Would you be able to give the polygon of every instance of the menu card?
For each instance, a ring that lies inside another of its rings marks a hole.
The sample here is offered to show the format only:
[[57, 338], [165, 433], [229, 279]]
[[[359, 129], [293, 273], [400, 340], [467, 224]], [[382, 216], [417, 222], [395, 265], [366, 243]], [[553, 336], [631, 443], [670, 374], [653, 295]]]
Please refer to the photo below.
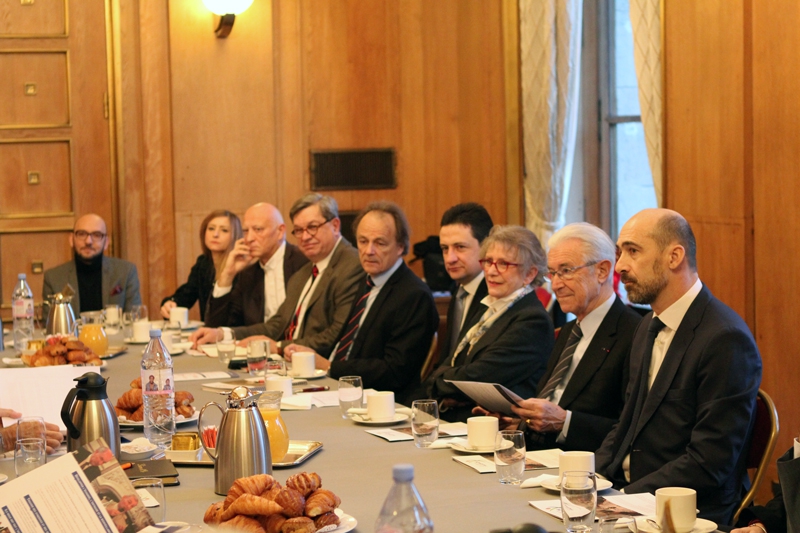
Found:
[[[561, 451], [557, 449], [546, 450], [526, 451], [525, 471], [529, 471], [556, 468], [558, 467], [558, 456]], [[496, 466], [493, 460], [478, 454], [474, 455], [453, 455], [453, 460], [472, 468], [481, 474], [486, 473], [496, 473]]]
[[[640, 493], [642, 494], [597, 496], [597, 507], [594, 519], [598, 520], [602, 517], [616, 515], [637, 517], [655, 515], [655, 495], [648, 493]], [[561, 504], [561, 500], [541, 500], [537, 501], [529, 501], [530, 505], [551, 515], [559, 519], [563, 519]]]

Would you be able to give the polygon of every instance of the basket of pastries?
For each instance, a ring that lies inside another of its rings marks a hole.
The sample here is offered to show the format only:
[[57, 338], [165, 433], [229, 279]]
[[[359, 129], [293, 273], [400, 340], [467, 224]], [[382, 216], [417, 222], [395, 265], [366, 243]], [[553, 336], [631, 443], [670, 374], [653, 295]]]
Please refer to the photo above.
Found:
[[[141, 377], [138, 377], [130, 383], [131, 389], [125, 392], [117, 401], [115, 408], [116, 413], [121, 421], [138, 422], [143, 422], [144, 411], [142, 389]], [[192, 403], [194, 399], [193, 395], [187, 391], [175, 391], [175, 408], [176, 416], [181, 415], [188, 419], [194, 415], [195, 409]]]
[[54, 336], [47, 339], [39, 349], [33, 354], [24, 354], [20, 357], [25, 365], [31, 367], [54, 366], [72, 364], [81, 364], [91, 366], [101, 366], [102, 362], [97, 354], [96, 354], [87, 346], [81, 341], [73, 337], [62, 336], [60, 337]]

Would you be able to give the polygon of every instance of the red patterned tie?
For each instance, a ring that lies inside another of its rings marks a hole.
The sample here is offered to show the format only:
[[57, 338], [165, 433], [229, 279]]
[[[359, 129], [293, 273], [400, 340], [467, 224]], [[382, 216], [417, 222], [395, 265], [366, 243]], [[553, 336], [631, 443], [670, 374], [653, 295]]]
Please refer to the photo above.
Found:
[[315, 264], [312, 269], [311, 282], [308, 289], [299, 301], [293, 318], [289, 326], [286, 331], [285, 340], [291, 340], [294, 338], [294, 334], [297, 328], [303, 303], [308, 295], [312, 290], [319, 271]]
[[342, 337], [339, 342], [339, 347], [333, 361], [338, 361], [345, 360], [349, 354], [358, 331], [361, 317], [366, 308], [367, 301], [374, 283], [368, 275], [366, 282], [366, 287], [364, 292], [357, 302], [349, 319], [345, 327], [347, 331]]

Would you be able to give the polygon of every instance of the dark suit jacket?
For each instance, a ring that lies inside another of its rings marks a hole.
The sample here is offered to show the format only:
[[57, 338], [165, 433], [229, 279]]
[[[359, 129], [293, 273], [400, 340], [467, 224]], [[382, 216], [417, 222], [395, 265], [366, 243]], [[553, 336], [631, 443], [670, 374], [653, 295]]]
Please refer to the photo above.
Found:
[[[219, 298], [209, 297], [207, 318], [205, 322], [207, 327], [228, 327], [245, 326], [264, 322], [265, 293], [264, 295], [264, 271], [258, 262], [246, 268], [238, 274], [231, 291]], [[283, 268], [284, 274], [284, 283], [286, 287], [292, 275], [309, 261], [296, 246], [286, 243]]]
[[[548, 449], [557, 447], [566, 450], [595, 451], [618, 420], [624, 404], [629, 375], [629, 356], [634, 333], [640, 320], [640, 315], [631, 310], [617, 297], [592, 338], [584, 354], [566, 386], [558, 404], [563, 409], [572, 411], [570, 426], [564, 443], [556, 443], [559, 432], [544, 434], [526, 431], [526, 443], [529, 449]], [[549, 360], [545, 373], [539, 381], [537, 391], [541, 391], [550, 377], [565, 347], [576, 320], [563, 325]]]
[[448, 421], [465, 421], [470, 415], [475, 403], [446, 380], [467, 381], [476, 381], [501, 384], [525, 398], [535, 396], [537, 383], [544, 371], [554, 343], [554, 333], [552, 321], [533, 291], [522, 298], [499, 318], [484, 334], [468, 354], [468, 345], [456, 357], [456, 366], [451, 366], [449, 359], [436, 369], [426, 381], [429, 397], [440, 401], [446, 398], [453, 398], [465, 404], [442, 412], [441, 418]]
[[[653, 492], [660, 487], [675, 486], [694, 488], [697, 492], [698, 516], [723, 524], [728, 524], [749, 483], [746, 473], [745, 461], [755, 416], [756, 397], [761, 378], [761, 358], [749, 329], [740, 317], [703, 287], [683, 318], [645, 401], [636, 428], [631, 427], [640, 387], [646, 385], [646, 375], [641, 377], [648, 327], [652, 319], [652, 312], [642, 320], [634, 338], [631, 353], [631, 379], [626, 403], [619, 421], [596, 454], [596, 469], [628, 493]], [[625, 482], [621, 464], [630, 451], [630, 484]], [[630, 449], [620, 449], [630, 428], [634, 433]]]
[[197, 259], [190, 272], [187, 282], [181, 285], [174, 294], [167, 297], [162, 300], [161, 305], [163, 306], [167, 301], [171, 300], [181, 307], [191, 308], [197, 301], [200, 313], [201, 320], [205, 320], [206, 309], [215, 281], [216, 272], [213, 260], [208, 256], [202, 253]]
[[[358, 258], [358, 251], [343, 237], [331, 256], [328, 266], [316, 282], [316, 287], [308, 302], [305, 316], [298, 335], [294, 342], [311, 348], [322, 356], [327, 357], [337, 340], [346, 321], [354, 298], [363, 280], [364, 273]], [[253, 335], [265, 335], [276, 341], [282, 341], [295, 313], [300, 298], [306, 283], [311, 276], [313, 265], [308, 262], [290, 278], [286, 290], [286, 299], [274, 316], [267, 321], [233, 329], [234, 335], [238, 339]]]
[[[133, 305], [141, 305], [138, 276], [136, 266], [131, 262], [116, 258], [103, 256], [102, 265], [102, 303], [104, 307], [110, 304], [117, 304], [125, 311], [129, 311]], [[44, 272], [43, 297], [45, 302], [48, 296], [60, 292], [68, 282], [76, 292], [71, 301], [71, 305], [76, 313], [81, 313], [79, 289], [75, 261], [74, 259]]]
[[743, 510], [736, 525], [738, 527], [746, 527], [751, 520], [758, 519], [763, 523], [769, 533], [800, 533], [800, 491], [798, 487], [800, 483], [800, 459], [794, 459], [794, 451], [791, 447], [778, 461], [777, 465], [780, 482], [775, 498], [763, 506], [752, 506]]
[[452, 346], [450, 341], [453, 328], [460, 328], [458, 336], [459, 343], [466, 332], [479, 320], [486, 308], [486, 306], [480, 302], [488, 293], [485, 278], [478, 287], [465, 317], [463, 327], [461, 326], [459, 318], [454, 317], [455, 292], [451, 298], [447, 315], [447, 331], [440, 343], [439, 364], [445, 361], [449, 361], [456, 346]]
[[395, 392], [396, 401], [403, 404], [410, 389], [419, 386], [421, 368], [425, 360], [439, 322], [438, 313], [430, 290], [426, 284], [404, 264], [401, 264], [381, 289], [359, 329], [347, 360], [331, 362], [330, 376], [335, 379], [347, 375], [357, 375], [362, 377], [364, 387]]

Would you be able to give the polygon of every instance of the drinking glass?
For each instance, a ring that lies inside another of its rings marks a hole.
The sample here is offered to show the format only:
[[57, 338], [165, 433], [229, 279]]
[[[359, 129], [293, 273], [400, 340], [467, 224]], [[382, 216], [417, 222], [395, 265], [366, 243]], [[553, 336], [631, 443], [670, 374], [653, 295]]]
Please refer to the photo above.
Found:
[[16, 440], [14, 456], [16, 477], [18, 477], [39, 467], [44, 465], [46, 461], [46, 453], [45, 440], [38, 438], [25, 438]]
[[563, 520], [568, 533], [588, 533], [593, 527], [597, 504], [596, 477], [594, 473], [586, 471], [567, 471], [562, 474], [560, 489], [560, 494]]
[[146, 305], [133, 305], [131, 308], [131, 315], [133, 321], [145, 321], [149, 320], [148, 310]]
[[134, 320], [132, 311], [126, 311], [121, 314], [121, 322], [123, 329], [123, 335], [124, 339], [132, 339], [133, 335], [132, 328], [132, 324]]
[[599, 521], [599, 533], [638, 533], [638, 529], [635, 517], [616, 514], [612, 514], [607, 516], [602, 516]]
[[166, 504], [164, 488], [162, 480], [157, 478], [142, 478], [130, 481], [149, 513], [152, 519], [157, 523], [164, 522], [166, 518]]
[[256, 377], [261, 377], [265, 376], [268, 355], [269, 351], [269, 345], [267, 341], [259, 340], [254, 340], [249, 343], [249, 351], [246, 357], [249, 375]]
[[521, 483], [525, 466], [526, 450], [525, 440], [523, 432], [518, 430], [502, 430], [497, 433], [495, 443], [494, 459], [500, 483], [504, 484], [517, 485]]
[[218, 341], [216, 344], [219, 362], [227, 366], [235, 355], [236, 347], [235, 340], [231, 339]]
[[266, 370], [267, 374], [270, 374], [282, 376], [286, 376], [287, 374], [285, 362], [283, 359], [271, 359], [267, 358]]
[[416, 447], [422, 448], [429, 447], [438, 437], [439, 419], [438, 404], [436, 400], [428, 399], [416, 400], [412, 402], [412, 412], [411, 416], [412, 430]]
[[28, 438], [33, 438], [40, 439], [46, 442], [46, 426], [43, 417], [38, 417], [32, 416], [30, 417], [23, 417], [17, 420], [17, 440]]
[[338, 379], [338, 391], [341, 414], [344, 419], [352, 418], [352, 414], [347, 411], [352, 408], [362, 408], [363, 402], [363, 384], [360, 376], [345, 376]]

